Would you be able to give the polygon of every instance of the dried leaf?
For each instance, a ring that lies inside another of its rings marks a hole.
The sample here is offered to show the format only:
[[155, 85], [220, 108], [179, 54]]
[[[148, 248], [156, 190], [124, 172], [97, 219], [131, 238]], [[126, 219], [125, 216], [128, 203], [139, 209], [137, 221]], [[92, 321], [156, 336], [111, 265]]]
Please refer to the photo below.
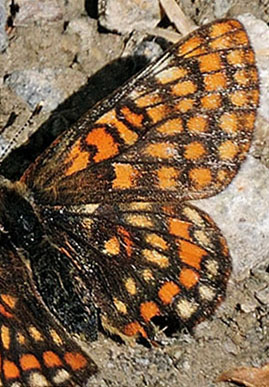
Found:
[[225, 372], [220, 375], [217, 380], [218, 382], [223, 381], [240, 383], [247, 387], [269, 387], [269, 363], [261, 368], [247, 367], [242, 367], [233, 369]]

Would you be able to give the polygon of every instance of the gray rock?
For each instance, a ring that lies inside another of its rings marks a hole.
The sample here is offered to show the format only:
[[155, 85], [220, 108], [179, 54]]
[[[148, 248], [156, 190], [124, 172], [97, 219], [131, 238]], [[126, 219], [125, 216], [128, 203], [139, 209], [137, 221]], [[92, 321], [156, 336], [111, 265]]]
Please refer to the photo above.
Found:
[[55, 109], [58, 105], [64, 98], [63, 94], [59, 88], [53, 86], [53, 80], [55, 77], [57, 72], [56, 70], [48, 69], [36, 70], [32, 69], [28, 70], [15, 71], [6, 77], [5, 83], [19, 96], [27, 102], [32, 110], [36, 107], [36, 105], [42, 102], [44, 103], [43, 111], [51, 111]]
[[0, 52], [2, 52], [7, 48], [8, 44], [8, 38], [5, 30], [5, 26], [7, 17], [6, 13], [5, 6], [4, 7], [5, 2], [4, 0], [0, 0]]
[[102, 26], [109, 30], [116, 31], [120, 33], [128, 33], [134, 30], [142, 30], [155, 27], [159, 23], [161, 16], [160, 6], [158, 0], [136, 0], [135, 2], [132, 0], [102, 0], [98, 2], [99, 21]]
[[269, 202], [268, 198], [269, 186], [269, 170], [258, 161], [249, 155], [247, 159], [236, 177], [227, 189], [220, 194], [208, 199], [193, 202], [211, 215], [219, 226], [228, 243], [233, 262], [233, 272], [236, 278], [241, 279], [245, 277], [251, 269], [269, 260]]

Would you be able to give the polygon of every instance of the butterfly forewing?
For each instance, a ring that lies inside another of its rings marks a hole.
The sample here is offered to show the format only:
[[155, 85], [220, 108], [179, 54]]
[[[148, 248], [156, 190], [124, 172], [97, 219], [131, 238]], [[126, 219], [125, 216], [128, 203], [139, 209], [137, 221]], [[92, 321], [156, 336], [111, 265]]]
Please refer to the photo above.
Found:
[[242, 24], [236, 20], [222, 20], [202, 27], [174, 46], [155, 63], [151, 65], [118, 91], [91, 111], [54, 143], [25, 174], [23, 178], [27, 185], [36, 192], [41, 203], [58, 204], [105, 202], [112, 202], [126, 200], [185, 200], [191, 198], [210, 196], [222, 190], [235, 175], [249, 148], [258, 104], [258, 77], [253, 50]]

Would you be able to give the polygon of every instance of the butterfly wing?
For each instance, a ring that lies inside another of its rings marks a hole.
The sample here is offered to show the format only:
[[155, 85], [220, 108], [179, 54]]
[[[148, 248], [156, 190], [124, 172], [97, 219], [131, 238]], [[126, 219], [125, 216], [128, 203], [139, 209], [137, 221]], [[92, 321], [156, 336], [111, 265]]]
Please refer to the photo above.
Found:
[[217, 193], [227, 186], [235, 175], [249, 148], [259, 99], [258, 78], [254, 54], [243, 26], [239, 21], [231, 19], [217, 21], [202, 27], [191, 34], [174, 46], [157, 61], [149, 66], [114, 94], [91, 110], [74, 126], [57, 139], [52, 145], [23, 176], [22, 180], [36, 195], [37, 200], [43, 204], [56, 204], [65, 205], [77, 203], [119, 202], [123, 200], [162, 201], [207, 197]]
[[79, 268], [83, 279], [85, 292], [88, 288], [93, 289], [93, 300], [100, 309], [103, 326], [107, 329], [122, 336], [136, 336], [140, 334], [146, 338], [153, 338], [154, 332], [153, 321], [159, 318], [170, 326], [191, 328], [199, 321], [212, 313], [224, 296], [227, 282], [231, 269], [231, 263], [226, 242], [217, 227], [207, 214], [191, 205], [183, 204], [168, 204], [132, 202], [115, 205], [91, 205], [71, 206], [59, 212], [52, 209], [47, 213], [48, 231], [56, 244], [64, 250], [76, 267]]
[[80, 348], [76, 343], [66, 336], [65, 332], [58, 326], [42, 304], [39, 298], [34, 295], [34, 290], [31, 286], [27, 272], [19, 257], [7, 240], [1, 239], [0, 250], [1, 271], [0, 288], [0, 380], [5, 387], [18, 385], [27, 387], [42, 386], [83, 386], [89, 376], [97, 371], [96, 365]]
[[114, 94], [91, 110], [73, 127], [56, 140], [52, 145], [23, 176], [21, 182], [26, 184], [33, 193], [44, 228], [50, 240], [65, 254], [80, 273], [83, 285], [80, 290], [92, 289], [94, 302], [101, 310], [103, 325], [112, 332], [127, 336], [141, 335], [150, 338], [154, 336], [152, 322], [160, 317], [173, 321], [178, 325], [190, 327], [205, 316], [210, 315], [224, 295], [231, 266], [227, 245], [219, 230], [209, 216], [185, 203], [186, 199], [207, 197], [224, 189], [234, 177], [250, 146], [259, 97], [258, 78], [254, 54], [245, 31], [240, 22], [231, 19], [218, 21], [202, 27], [174, 46], [157, 61], [149, 66]]

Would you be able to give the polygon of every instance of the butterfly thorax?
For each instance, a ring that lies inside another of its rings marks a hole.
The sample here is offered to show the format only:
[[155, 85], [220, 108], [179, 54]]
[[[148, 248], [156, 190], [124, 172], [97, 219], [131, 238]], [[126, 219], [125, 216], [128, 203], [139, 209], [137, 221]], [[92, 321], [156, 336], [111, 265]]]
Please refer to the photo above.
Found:
[[10, 239], [16, 247], [29, 251], [42, 241], [42, 234], [43, 234], [41, 226], [31, 203], [30, 196], [24, 186], [19, 183], [13, 183], [1, 176], [0, 177], [0, 218], [1, 230], [3, 234], [6, 234], [6, 237]]

